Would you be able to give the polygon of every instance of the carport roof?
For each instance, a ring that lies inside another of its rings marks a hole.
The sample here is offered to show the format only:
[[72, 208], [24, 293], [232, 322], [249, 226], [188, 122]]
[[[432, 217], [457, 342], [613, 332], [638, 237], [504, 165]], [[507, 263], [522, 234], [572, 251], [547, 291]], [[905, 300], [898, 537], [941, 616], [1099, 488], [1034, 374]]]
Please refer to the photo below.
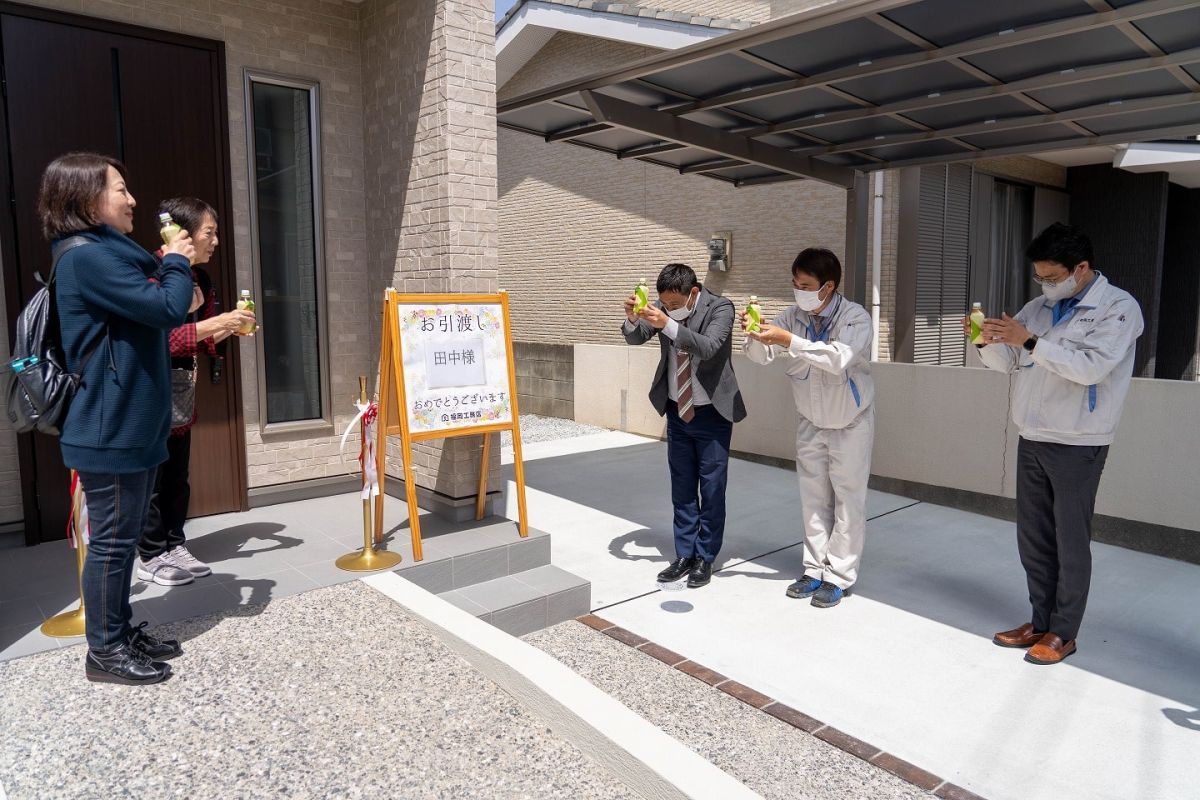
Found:
[[519, 96], [498, 104], [498, 124], [507, 128], [709, 177], [742, 186], [810, 178], [849, 188], [854, 172], [1200, 134], [1200, 1], [1178, 0], [848, 0], [632, 63], [626, 67]]

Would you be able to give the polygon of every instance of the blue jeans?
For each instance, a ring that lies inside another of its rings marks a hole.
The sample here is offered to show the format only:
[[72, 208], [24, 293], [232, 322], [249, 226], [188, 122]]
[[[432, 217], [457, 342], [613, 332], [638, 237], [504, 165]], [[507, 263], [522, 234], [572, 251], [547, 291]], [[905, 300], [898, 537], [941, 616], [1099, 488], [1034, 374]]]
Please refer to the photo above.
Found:
[[670, 401], [667, 406], [667, 453], [670, 472], [676, 556], [682, 558], [699, 558], [707, 563], [715, 561], [723, 541], [726, 512], [726, 490], [729, 454], [733, 423], [725, 419], [710, 405], [695, 406], [693, 420], [687, 424], [678, 417], [676, 404]]
[[114, 474], [80, 472], [79, 476], [86, 494], [90, 541], [82, 578], [82, 590], [86, 611], [86, 639], [91, 650], [106, 651], [123, 642], [129, 633], [132, 614], [129, 599], [138, 541], [144, 529], [150, 498], [154, 487], [157, 467], [136, 473]]

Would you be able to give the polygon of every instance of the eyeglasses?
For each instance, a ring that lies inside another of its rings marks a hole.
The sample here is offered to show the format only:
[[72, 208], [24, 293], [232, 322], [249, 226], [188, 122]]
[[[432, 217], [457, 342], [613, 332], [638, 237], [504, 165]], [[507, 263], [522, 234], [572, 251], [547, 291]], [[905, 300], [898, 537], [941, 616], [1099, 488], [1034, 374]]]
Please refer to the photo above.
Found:
[[1032, 276], [1032, 280], [1037, 284], [1041, 286], [1054, 286], [1059, 284], [1070, 278], [1073, 273], [1069, 272], [1066, 275], [1056, 279], [1052, 278], [1044, 278], [1035, 274]]

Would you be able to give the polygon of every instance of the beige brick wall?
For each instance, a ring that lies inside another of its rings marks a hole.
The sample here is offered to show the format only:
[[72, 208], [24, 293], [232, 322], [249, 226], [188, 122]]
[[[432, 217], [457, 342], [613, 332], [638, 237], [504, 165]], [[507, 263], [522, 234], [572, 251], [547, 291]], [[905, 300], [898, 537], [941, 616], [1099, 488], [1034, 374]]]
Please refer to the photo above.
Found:
[[[493, 292], [497, 289], [496, 128], [495, 123], [494, 6], [482, 1], [417, 0], [411, 8], [382, 0], [372, 0], [363, 6], [363, 72], [367, 79], [365, 108], [371, 265], [378, 290], [391, 285], [403, 292]], [[419, 485], [454, 499], [475, 493], [481, 448], [479, 436], [418, 444], [412, 461]], [[491, 453], [494, 487], [500, 478], [498, 445]], [[389, 450], [389, 474], [401, 474], [395, 447]]]
[[503, 101], [550, 85], [587, 77], [600, 71], [616, 68], [660, 52], [655, 48], [605, 40], [571, 33], [559, 32], [554, 35], [549, 42], [497, 91], [497, 99]]
[[771, 0], [634, 0], [630, 5], [653, 8], [664, 11], [671, 11], [689, 13], [699, 17], [704, 17], [714, 20], [736, 20], [759, 23], [766, 21], [771, 18]]
[[[759, 294], [769, 315], [791, 303], [790, 262], [803, 246], [824, 246], [843, 253], [845, 230], [845, 191], [813, 181], [739, 189], [713, 180], [635, 161], [618, 161], [611, 156], [568, 144], [550, 144], [522, 133], [500, 131], [500, 282], [512, 292], [514, 339], [530, 342], [620, 343], [621, 303], [641, 277], [652, 282], [665, 262], [682, 261], [693, 266], [710, 287], [744, 306], [749, 294]], [[504, 89], [504, 94], [526, 91], [559, 78], [569, 70], [588, 72], [609, 66], [611, 43], [560, 33]], [[707, 236], [717, 230], [733, 231], [733, 270], [707, 275]], [[620, 54], [638, 57], [637, 48], [625, 47]]]
[[837, 5], [841, 0], [773, 0], [770, 4], [770, 18], [773, 19], [823, 6]]

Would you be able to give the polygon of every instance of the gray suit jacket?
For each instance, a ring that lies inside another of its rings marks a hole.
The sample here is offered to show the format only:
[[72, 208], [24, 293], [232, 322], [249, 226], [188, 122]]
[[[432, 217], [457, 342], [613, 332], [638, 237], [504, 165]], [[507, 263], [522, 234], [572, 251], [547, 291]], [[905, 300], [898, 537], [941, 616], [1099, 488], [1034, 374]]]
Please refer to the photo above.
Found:
[[709, 396], [714, 409], [728, 421], [737, 422], [745, 418], [746, 412], [731, 362], [732, 348], [732, 328], [736, 312], [731, 301], [702, 288], [694, 312], [679, 327], [678, 340], [673, 343], [647, 322], [640, 320], [631, 330], [623, 323], [622, 332], [629, 345], [641, 345], [659, 334], [660, 360], [649, 394], [650, 401], [660, 415], [665, 415], [669, 400], [667, 371], [669, 348], [673, 347], [689, 354], [692, 359], [694, 375]]

